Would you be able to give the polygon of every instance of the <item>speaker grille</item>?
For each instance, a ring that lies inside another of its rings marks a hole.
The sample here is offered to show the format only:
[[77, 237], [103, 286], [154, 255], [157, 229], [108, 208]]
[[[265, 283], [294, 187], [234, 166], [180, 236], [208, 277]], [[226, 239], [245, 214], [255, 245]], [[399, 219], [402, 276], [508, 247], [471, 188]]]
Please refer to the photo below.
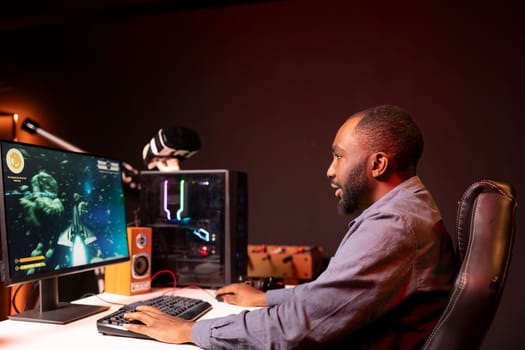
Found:
[[150, 269], [150, 265], [149, 261], [150, 261], [148, 254], [141, 254], [133, 256], [132, 263], [132, 274], [134, 278], [141, 278], [148, 277]]

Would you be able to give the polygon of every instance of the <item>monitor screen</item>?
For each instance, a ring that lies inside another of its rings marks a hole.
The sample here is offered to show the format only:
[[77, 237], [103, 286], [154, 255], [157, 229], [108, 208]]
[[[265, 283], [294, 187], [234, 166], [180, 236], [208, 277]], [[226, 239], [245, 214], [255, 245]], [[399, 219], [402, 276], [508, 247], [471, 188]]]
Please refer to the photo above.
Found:
[[84, 153], [79, 153], [9, 141], [0, 141], [1, 154], [0, 209], [0, 223], [2, 252], [3, 278], [7, 285], [39, 280], [41, 304], [49, 303], [18, 317], [23, 317], [31, 320], [55, 322], [46, 318], [61, 318], [61, 309], [69, 309], [74, 304], [63, 305], [58, 302], [57, 277], [110, 264], [129, 260], [126, 224], [125, 204], [120, 162], [110, 158]]

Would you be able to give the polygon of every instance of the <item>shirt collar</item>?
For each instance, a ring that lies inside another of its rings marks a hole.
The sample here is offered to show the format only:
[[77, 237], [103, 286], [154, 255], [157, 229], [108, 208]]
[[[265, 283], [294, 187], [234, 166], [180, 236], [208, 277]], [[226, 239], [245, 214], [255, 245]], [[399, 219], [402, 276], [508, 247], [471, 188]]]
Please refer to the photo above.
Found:
[[424, 186], [421, 180], [418, 176], [412, 176], [391, 190], [382, 197], [367, 208], [362, 211], [361, 214], [356, 217], [349, 223], [348, 227], [351, 227], [354, 223], [359, 217], [364, 217], [369, 211], [375, 212], [385, 205], [389, 203], [391, 199], [398, 195], [401, 192], [408, 192], [413, 193], [424, 188]]

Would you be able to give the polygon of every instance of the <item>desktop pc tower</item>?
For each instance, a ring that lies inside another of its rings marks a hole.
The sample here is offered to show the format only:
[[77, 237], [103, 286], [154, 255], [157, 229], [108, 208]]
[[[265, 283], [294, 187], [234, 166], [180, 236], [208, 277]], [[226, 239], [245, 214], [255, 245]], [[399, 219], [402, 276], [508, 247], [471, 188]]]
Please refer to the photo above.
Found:
[[183, 170], [174, 172], [142, 171], [140, 177], [140, 225], [152, 228], [152, 286], [196, 286], [208, 288], [215, 288], [242, 280], [246, 277], [248, 260], [247, 253], [247, 175], [242, 172], [219, 169], [220, 170]]

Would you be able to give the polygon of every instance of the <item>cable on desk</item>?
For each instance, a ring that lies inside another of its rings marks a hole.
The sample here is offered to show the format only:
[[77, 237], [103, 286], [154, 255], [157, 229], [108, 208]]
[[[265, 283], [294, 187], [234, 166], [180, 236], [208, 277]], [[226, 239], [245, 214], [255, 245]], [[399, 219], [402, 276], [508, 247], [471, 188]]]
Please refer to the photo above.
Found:
[[[153, 281], [158, 275], [166, 273], [171, 275], [173, 279], [173, 285], [172, 287], [175, 291], [177, 285], [176, 280], [176, 276], [173, 271], [169, 270], [165, 269], [167, 270], [160, 270], [153, 275], [150, 280], [151, 285], [153, 285]], [[216, 296], [207, 290], [201, 287], [194, 285], [192, 286], [186, 286], [180, 289], [190, 289], [188, 288], [199, 289], [205, 291], [206, 293], [214, 298]]]
[[[16, 289], [15, 289], [11, 299], [11, 304], [16, 314], [20, 313], [16, 304], [16, 298], [20, 290], [20, 289], [25, 285], [21, 284], [19, 285], [18, 285]], [[26, 306], [27, 304], [27, 298], [26, 300]]]
[[28, 310], [32, 308], [33, 298], [33, 296], [35, 292], [36, 287], [38, 286], [38, 282], [31, 282], [31, 283], [28, 288], [29, 290], [26, 295], [25, 297], [24, 308], [23, 310], [19, 310], [16, 303], [16, 299], [18, 296], [18, 294], [23, 287], [27, 285], [28, 284], [22, 284], [18, 285], [13, 294], [11, 300], [11, 305], [13, 308], [16, 314]]
[[173, 271], [169, 270], [165, 269], [167, 270], [161, 270], [157, 271], [152, 277], [151, 276], [150, 283], [153, 284], [153, 281], [158, 275], [166, 273], [171, 275], [171, 276], [173, 280], [173, 287], [175, 290], [176, 286], [176, 277]]

